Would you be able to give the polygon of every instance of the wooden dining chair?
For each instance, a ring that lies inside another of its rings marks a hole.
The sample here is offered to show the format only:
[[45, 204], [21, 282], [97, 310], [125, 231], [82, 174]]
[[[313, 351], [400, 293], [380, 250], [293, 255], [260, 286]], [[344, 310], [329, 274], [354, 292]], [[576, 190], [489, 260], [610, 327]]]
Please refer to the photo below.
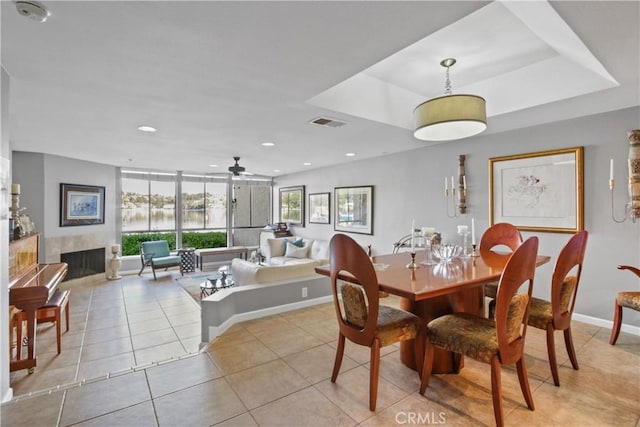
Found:
[[585, 230], [579, 232], [572, 236], [560, 252], [553, 272], [551, 284], [551, 301], [538, 298], [532, 298], [531, 305], [531, 313], [527, 324], [536, 328], [546, 330], [547, 346], [550, 367], [555, 385], [560, 386], [555, 350], [554, 331], [559, 330], [563, 331], [565, 346], [574, 370], [579, 369], [571, 334], [571, 320], [581, 275], [583, 262], [589, 233]]
[[[534, 403], [529, 385], [524, 356], [524, 348], [536, 262], [538, 243], [537, 237], [530, 237], [515, 250], [508, 261], [498, 284], [495, 322], [484, 317], [468, 313], [454, 313], [437, 318], [428, 323], [423, 372], [420, 393], [424, 394], [428, 385], [432, 370], [435, 346], [446, 350], [464, 355], [491, 365], [491, 382], [494, 413], [497, 426], [502, 426], [504, 422], [503, 418], [501, 380], [501, 364], [516, 364], [521, 391], [529, 409], [534, 411]], [[518, 292], [522, 284], [527, 288], [524, 292]]]
[[[624, 291], [622, 292], [618, 292], [616, 298], [615, 303], [614, 322], [610, 339], [610, 344], [615, 345], [619, 335], [622, 323], [622, 308], [626, 307], [640, 312], [640, 292], [636, 291]], [[640, 277], [640, 269], [626, 265], [619, 265], [617, 268], [621, 270], [628, 270]]]
[[[380, 357], [380, 348], [402, 341], [414, 339], [424, 339], [425, 334], [423, 322], [418, 316], [403, 310], [379, 304], [379, 296], [377, 276], [373, 265], [364, 249], [351, 238], [342, 234], [335, 234], [330, 242], [330, 278], [335, 309], [339, 326], [339, 335], [331, 382], [336, 381], [342, 362], [346, 338], [356, 344], [370, 347], [369, 409], [374, 412], [376, 406]], [[422, 360], [422, 344], [414, 346], [416, 360]], [[352, 277], [349, 282], [341, 280], [338, 275]]]
[[[486, 256], [490, 252], [492, 257], [496, 257], [496, 248], [507, 259], [523, 241], [520, 231], [513, 225], [509, 223], [496, 223], [487, 229], [482, 236], [479, 245], [479, 251], [481, 256]], [[494, 299], [496, 298], [498, 281], [487, 283], [484, 288], [485, 292], [485, 296]], [[491, 301], [489, 309], [490, 314], [494, 309], [493, 305], [494, 301]]]

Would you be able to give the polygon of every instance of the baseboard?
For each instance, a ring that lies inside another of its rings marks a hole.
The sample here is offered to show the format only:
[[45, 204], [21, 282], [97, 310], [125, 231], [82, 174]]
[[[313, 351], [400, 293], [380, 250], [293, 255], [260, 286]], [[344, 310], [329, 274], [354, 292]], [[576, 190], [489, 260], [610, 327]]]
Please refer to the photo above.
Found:
[[1, 402], [3, 402], [2, 403], [11, 401], [13, 397], [13, 389], [10, 387], [9, 387], [6, 393]]
[[221, 335], [227, 330], [234, 325], [242, 322], [272, 315], [304, 308], [332, 301], [334, 296], [330, 295], [313, 299], [266, 308], [253, 311], [235, 314], [225, 321], [219, 326], [209, 326], [209, 341]]
[[[585, 315], [575, 313], [572, 315], [572, 319], [578, 321], [589, 324], [610, 329], [612, 329], [613, 325], [613, 321], [607, 320]], [[638, 336], [640, 336], [640, 327], [623, 323], [621, 326], [621, 331], [627, 333]]]

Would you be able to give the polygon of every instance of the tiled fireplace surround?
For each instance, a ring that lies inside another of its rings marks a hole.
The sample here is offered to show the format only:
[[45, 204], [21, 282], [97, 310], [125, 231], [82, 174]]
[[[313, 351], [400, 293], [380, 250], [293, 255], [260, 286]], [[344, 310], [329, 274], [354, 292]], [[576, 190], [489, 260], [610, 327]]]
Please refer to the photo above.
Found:
[[101, 248], [105, 248], [105, 256], [108, 260], [110, 256], [110, 247], [113, 242], [113, 238], [108, 237], [105, 233], [96, 232], [98, 233], [90, 233], [51, 237], [45, 237], [44, 244], [45, 263], [56, 263], [60, 262], [60, 254], [63, 253], [80, 251]]

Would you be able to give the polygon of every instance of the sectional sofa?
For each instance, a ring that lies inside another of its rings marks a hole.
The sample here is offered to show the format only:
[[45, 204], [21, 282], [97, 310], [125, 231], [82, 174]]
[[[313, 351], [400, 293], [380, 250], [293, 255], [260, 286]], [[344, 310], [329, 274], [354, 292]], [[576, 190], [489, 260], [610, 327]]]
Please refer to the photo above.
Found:
[[290, 236], [285, 238], [271, 238], [261, 239], [260, 251], [266, 257], [265, 262], [259, 264], [254, 262], [237, 258], [232, 261], [231, 270], [236, 286], [219, 291], [201, 300], [201, 340], [203, 344], [208, 342], [221, 334], [235, 323], [330, 301], [332, 300], [329, 278], [315, 273], [315, 266], [329, 263], [329, 241], [309, 239], [296, 236]]

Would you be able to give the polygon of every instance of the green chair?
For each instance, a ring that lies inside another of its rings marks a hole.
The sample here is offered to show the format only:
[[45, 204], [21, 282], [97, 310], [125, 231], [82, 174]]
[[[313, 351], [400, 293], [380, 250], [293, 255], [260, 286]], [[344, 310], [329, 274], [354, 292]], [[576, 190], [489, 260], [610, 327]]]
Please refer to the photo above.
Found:
[[145, 267], [150, 266], [153, 272], [154, 280], [157, 280], [155, 269], [165, 269], [165, 272], [169, 267], [180, 266], [181, 257], [178, 255], [171, 255], [167, 240], [159, 240], [157, 241], [149, 241], [141, 243], [140, 254], [142, 266], [138, 274], [140, 276]]

